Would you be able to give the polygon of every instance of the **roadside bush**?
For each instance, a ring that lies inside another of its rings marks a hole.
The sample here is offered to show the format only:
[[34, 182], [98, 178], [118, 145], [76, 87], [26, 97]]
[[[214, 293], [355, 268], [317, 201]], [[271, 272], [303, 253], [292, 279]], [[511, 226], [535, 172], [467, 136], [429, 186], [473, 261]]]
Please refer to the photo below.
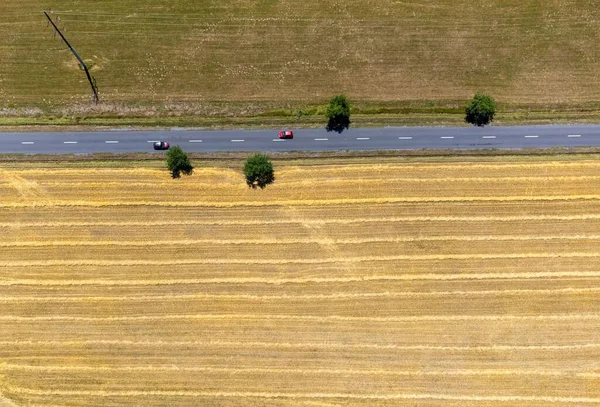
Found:
[[496, 111], [496, 105], [494, 99], [485, 94], [477, 93], [469, 103], [466, 109], [466, 115], [465, 122], [481, 127], [492, 122]]
[[273, 183], [275, 179], [273, 167], [271, 162], [267, 156], [263, 154], [256, 154], [246, 160], [244, 167], [244, 173], [248, 186], [252, 188], [260, 187], [262, 189], [266, 187], [269, 184]]
[[340, 133], [345, 129], [348, 129], [350, 124], [350, 105], [345, 96], [343, 95], [339, 95], [333, 97], [330, 101], [326, 111], [327, 125], [326, 127], [327, 131], [334, 131]]
[[191, 175], [193, 172], [193, 168], [186, 153], [178, 146], [174, 146], [168, 150], [167, 155], [167, 167], [171, 173], [171, 174], [174, 179], [180, 177], [182, 173], [186, 175]]

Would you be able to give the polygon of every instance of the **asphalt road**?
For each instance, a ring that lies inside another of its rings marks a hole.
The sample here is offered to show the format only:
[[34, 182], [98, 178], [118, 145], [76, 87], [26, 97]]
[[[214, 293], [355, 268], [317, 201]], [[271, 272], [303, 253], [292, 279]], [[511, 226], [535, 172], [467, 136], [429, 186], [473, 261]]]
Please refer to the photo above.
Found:
[[277, 138], [278, 130], [238, 130], [216, 131], [182, 130], [160, 131], [130, 131], [122, 130], [95, 132], [48, 132], [26, 133], [0, 133], [0, 153], [52, 154], [65, 153], [81, 154], [103, 152], [117, 153], [128, 152], [151, 152], [153, 141], [167, 141], [173, 145], [179, 145], [186, 151], [197, 152], [238, 151], [313, 151], [370, 150], [443, 149], [512, 149], [531, 148], [600, 146], [600, 125], [575, 125], [571, 126], [522, 126], [477, 128], [473, 127], [397, 127], [375, 128], [352, 128], [340, 134], [318, 129], [295, 130], [295, 139], [282, 141]]

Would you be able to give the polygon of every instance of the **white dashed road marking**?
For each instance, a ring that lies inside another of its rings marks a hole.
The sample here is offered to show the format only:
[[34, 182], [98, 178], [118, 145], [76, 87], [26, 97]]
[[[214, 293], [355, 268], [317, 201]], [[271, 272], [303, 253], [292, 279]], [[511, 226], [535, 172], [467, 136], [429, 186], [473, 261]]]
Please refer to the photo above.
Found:
[[319, 138], [317, 139], [313, 139], [316, 141], [328, 141], [328, 138]]
[[370, 138], [357, 138], [357, 140], [370, 140]]
[[283, 139], [274, 139], [271, 141], [276, 142], [283, 142], [287, 140]]
[[481, 138], [486, 139], [494, 139], [497, 137], [495, 136], [484, 136]]
[[20, 143], [24, 145], [29, 145], [34, 144], [34, 142], [26, 141]]
[[531, 135], [529, 136], [525, 136], [525, 138], [537, 138], [540, 136], [535, 135]]
[[454, 137], [452, 136], [442, 136], [441, 139], [454, 139]]
[[66, 141], [62, 143], [66, 144], [76, 144], [79, 142], [75, 141]]
[[569, 135], [566, 137], [573, 138], [578, 138], [582, 136], [580, 135]]
[[115, 144], [119, 143], [119, 141], [105, 141], [106, 144]]
[[399, 137], [400, 140], [410, 140], [414, 137]]
[[146, 142], [151, 143], [159, 142], [159, 140], [150, 140]]
[[246, 140], [231, 140], [231, 142], [243, 142]]
[[189, 140], [190, 143], [201, 143], [204, 141], [202, 140]]

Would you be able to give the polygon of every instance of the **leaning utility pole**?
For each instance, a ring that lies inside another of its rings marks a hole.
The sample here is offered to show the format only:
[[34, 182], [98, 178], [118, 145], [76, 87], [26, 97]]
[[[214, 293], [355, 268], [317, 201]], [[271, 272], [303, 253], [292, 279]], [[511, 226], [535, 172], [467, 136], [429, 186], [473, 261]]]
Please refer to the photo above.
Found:
[[57, 26], [52, 20], [46, 11], [43, 11], [44, 14], [67, 46], [71, 52], [77, 59], [83, 70], [84, 70], [88, 80], [92, 89], [94, 100], [96, 104], [99, 102], [98, 92], [95, 79], [90, 75], [87, 65], [85, 63], [75, 50], [70, 44]]

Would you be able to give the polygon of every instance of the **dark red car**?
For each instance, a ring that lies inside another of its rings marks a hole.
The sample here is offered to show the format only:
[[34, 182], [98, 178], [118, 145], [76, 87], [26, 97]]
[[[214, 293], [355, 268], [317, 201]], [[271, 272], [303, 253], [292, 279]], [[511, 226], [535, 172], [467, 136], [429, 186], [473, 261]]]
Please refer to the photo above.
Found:
[[168, 150], [169, 148], [170, 147], [168, 142], [162, 141], [157, 141], [159, 142], [154, 142], [154, 145], [153, 143], [154, 150]]
[[279, 138], [282, 139], [293, 139], [294, 136], [292, 131], [288, 130], [284, 130], [286, 131], [280, 131], [279, 134]]

